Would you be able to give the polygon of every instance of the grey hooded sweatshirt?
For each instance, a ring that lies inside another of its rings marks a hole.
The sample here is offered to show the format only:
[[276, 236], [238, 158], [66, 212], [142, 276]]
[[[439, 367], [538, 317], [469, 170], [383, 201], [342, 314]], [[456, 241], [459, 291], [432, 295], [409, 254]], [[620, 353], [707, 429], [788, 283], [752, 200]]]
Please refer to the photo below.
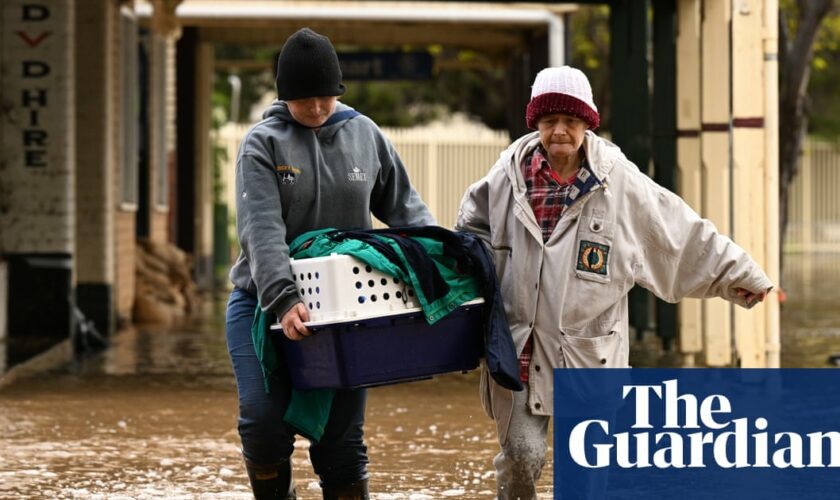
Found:
[[263, 120], [250, 129], [241, 143], [236, 165], [236, 223], [241, 252], [229, 275], [234, 285], [257, 295], [263, 310], [281, 316], [300, 300], [290, 271], [288, 243], [307, 231], [331, 227], [342, 229], [367, 229], [371, 227], [371, 213], [390, 226], [430, 225], [436, 222], [411, 184], [405, 168], [394, 147], [372, 120], [340, 102], [327, 122], [317, 131], [299, 124], [292, 117], [285, 101], [275, 101], [264, 113]]

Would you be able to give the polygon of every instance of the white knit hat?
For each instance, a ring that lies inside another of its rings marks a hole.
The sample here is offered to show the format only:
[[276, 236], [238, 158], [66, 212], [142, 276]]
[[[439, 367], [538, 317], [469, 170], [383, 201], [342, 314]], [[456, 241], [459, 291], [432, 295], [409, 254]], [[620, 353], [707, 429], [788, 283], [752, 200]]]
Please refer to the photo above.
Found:
[[585, 74], [578, 69], [568, 66], [545, 68], [538, 73], [532, 87], [531, 99], [526, 109], [526, 123], [529, 128], [536, 129], [539, 118], [547, 114], [562, 113], [578, 117], [587, 123], [590, 129], [597, 129], [600, 119], [597, 109], [593, 101], [591, 86]]

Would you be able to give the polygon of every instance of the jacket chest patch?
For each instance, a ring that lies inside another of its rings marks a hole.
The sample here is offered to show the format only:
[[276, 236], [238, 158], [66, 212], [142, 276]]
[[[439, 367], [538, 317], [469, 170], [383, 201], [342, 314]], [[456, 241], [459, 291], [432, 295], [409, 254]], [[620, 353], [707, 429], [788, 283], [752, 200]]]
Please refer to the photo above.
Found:
[[281, 184], [286, 185], [293, 185], [297, 182], [297, 177], [301, 174], [301, 170], [299, 168], [288, 165], [276, 165], [275, 170], [279, 175]]
[[355, 165], [352, 169], [347, 172], [347, 177], [348, 181], [353, 182], [366, 182], [367, 180], [366, 176], [366, 172], [363, 171], [356, 166]]
[[578, 252], [576, 270], [589, 272], [605, 276], [607, 275], [607, 266], [610, 249], [611, 248], [607, 245], [581, 239]]

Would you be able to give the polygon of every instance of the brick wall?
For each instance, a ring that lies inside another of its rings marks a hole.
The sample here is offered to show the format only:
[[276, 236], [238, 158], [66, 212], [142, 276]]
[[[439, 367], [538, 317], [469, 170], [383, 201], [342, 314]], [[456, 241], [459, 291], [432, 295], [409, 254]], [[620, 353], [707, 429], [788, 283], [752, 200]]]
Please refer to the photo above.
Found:
[[[173, 237], [169, 233], [169, 214], [172, 207], [168, 204], [170, 198], [169, 191], [173, 188], [168, 182], [162, 183], [158, 176], [164, 171], [169, 178], [169, 169], [173, 167], [170, 160], [174, 155], [176, 141], [175, 130], [176, 97], [175, 78], [175, 42], [171, 36], [166, 36], [162, 51], [156, 44], [152, 57], [164, 59], [165, 75], [160, 75], [159, 66], [156, 62], [152, 64], [151, 78], [150, 123], [155, 124], [159, 123], [158, 113], [163, 111], [163, 128], [152, 125], [151, 135], [153, 143], [152, 151], [157, 151], [157, 142], [164, 139], [166, 153], [162, 159], [155, 154], [151, 154], [152, 162], [150, 170], [150, 203], [152, 207], [150, 225], [150, 237], [155, 241], [170, 241]], [[162, 199], [167, 201], [163, 206], [158, 203], [161, 198], [159, 191], [164, 185], [167, 192], [163, 194]], [[161, 87], [158, 83], [159, 78], [165, 78], [162, 96], [160, 91]], [[162, 167], [158, 163], [162, 160], [166, 164]], [[163, 139], [160, 133], [162, 129], [164, 132]]]
[[115, 217], [115, 240], [116, 268], [115, 275], [117, 311], [118, 318], [121, 322], [131, 319], [135, 293], [135, 257], [136, 237], [135, 233], [136, 221], [135, 212], [118, 210]]
[[111, 66], [113, 86], [113, 96], [112, 103], [114, 112], [110, 117], [110, 129], [114, 145], [111, 163], [114, 169], [113, 188], [117, 194], [114, 205], [115, 295], [118, 321], [131, 320], [134, 298], [135, 274], [136, 216], [136, 208], [122, 205], [120, 200], [121, 186], [121, 172], [123, 145], [122, 131], [123, 119], [122, 90], [123, 86], [121, 53], [122, 49], [121, 22], [121, 15], [118, 9], [114, 9], [111, 15], [110, 29], [112, 34], [111, 56], [116, 63]]

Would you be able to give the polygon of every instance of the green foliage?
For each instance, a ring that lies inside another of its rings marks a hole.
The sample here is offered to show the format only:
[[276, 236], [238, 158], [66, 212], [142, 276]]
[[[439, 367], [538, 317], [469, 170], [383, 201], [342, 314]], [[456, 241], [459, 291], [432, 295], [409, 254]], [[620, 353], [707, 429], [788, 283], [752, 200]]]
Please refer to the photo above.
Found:
[[[429, 81], [346, 81], [347, 92], [341, 100], [365, 114], [384, 127], [408, 127], [424, 124], [454, 112], [462, 112], [494, 129], [507, 129], [508, 88], [506, 62], [472, 50], [460, 50], [439, 45], [424, 47], [436, 60], [436, 73]], [[584, 70], [592, 83], [594, 96], [602, 117], [602, 129], [609, 130], [610, 77], [609, 64], [609, 7], [605, 5], [585, 5], [571, 16], [571, 64]], [[243, 66], [235, 71], [242, 82], [238, 121], [247, 123], [249, 110], [262, 99], [265, 94], [274, 92], [273, 62], [277, 54], [278, 48], [246, 46], [216, 45], [215, 52], [216, 61], [248, 61], [248, 70]], [[231, 88], [228, 78], [232, 70], [227, 67], [217, 70], [214, 83], [214, 105], [227, 118], [230, 112], [230, 98]]]
[[814, 58], [812, 62], [812, 71], [809, 92], [811, 103], [809, 122], [809, 130], [812, 134], [829, 138], [837, 137], [840, 133], [840, 95], [837, 91], [840, 80], [840, 11], [836, 8], [824, 19], [814, 47]]
[[347, 92], [340, 100], [370, 117], [379, 125], [385, 127], [406, 127], [431, 121], [442, 115], [445, 111], [430, 101], [430, 92], [426, 83], [400, 82], [360, 82], [346, 81]]
[[[211, 128], [214, 136], [221, 127], [231, 119], [232, 89], [229, 78], [232, 74], [238, 76], [241, 82], [238, 121], [247, 123], [249, 119], [248, 113], [252, 106], [261, 100], [266, 93], [274, 91], [274, 79], [271, 70], [275, 54], [270, 48], [221, 44], [214, 46], [216, 62], [239, 61], [248, 65], [242, 68], [228, 67], [215, 70], [211, 99]], [[213, 168], [213, 182], [214, 202], [223, 203], [225, 191], [223, 169], [230, 165], [226, 149], [211, 139], [211, 160]]]
[[[840, 96], [837, 92], [837, 82], [840, 82], [840, 3], [835, 1], [835, 7], [823, 21], [814, 44], [814, 51], [811, 63], [811, 74], [808, 91], [810, 102], [808, 123], [809, 133], [818, 136], [834, 138], [840, 135]], [[779, 0], [779, 6], [791, 38], [796, 32], [799, 13], [797, 0]]]
[[481, 53], [465, 50], [457, 50], [436, 45], [425, 48], [436, 59], [438, 68], [431, 80], [409, 81], [345, 81], [348, 91], [341, 100], [368, 116], [382, 127], [408, 127], [424, 124], [456, 112], [462, 112], [492, 128], [503, 129], [507, 127], [506, 120], [505, 75], [503, 70]]
[[[273, 66], [277, 54], [276, 50], [268, 47], [239, 45], [217, 44], [215, 48], [215, 58], [218, 63], [226, 64], [215, 71], [213, 84], [214, 94], [214, 106], [219, 106], [224, 114], [224, 121], [229, 121], [231, 108], [231, 84], [229, 80], [230, 75], [235, 75], [241, 80], [241, 86], [239, 102], [239, 112], [236, 121], [246, 124], [249, 120], [249, 110], [267, 94], [275, 92]], [[243, 66], [236, 67], [236, 62]], [[216, 93], [220, 94], [217, 101]]]
[[611, 99], [609, 58], [610, 50], [609, 16], [610, 12], [608, 5], [594, 5], [582, 6], [571, 17], [571, 65], [579, 68], [586, 73], [593, 88], [593, 97], [601, 115], [601, 130], [610, 130], [609, 111]]
[[[382, 127], [408, 127], [424, 124], [457, 111], [463, 112], [493, 128], [506, 129], [505, 73], [503, 69], [484, 55], [473, 51], [459, 51], [436, 45], [425, 48], [439, 61], [457, 62], [437, 71], [431, 80], [423, 81], [344, 81], [348, 92], [342, 97], [342, 101], [370, 117]], [[227, 61], [228, 65], [215, 71], [213, 100], [214, 114], [220, 116], [222, 124], [230, 118], [231, 102], [231, 87], [228, 77], [235, 73], [241, 81], [241, 89], [238, 121], [248, 123], [250, 110], [268, 94], [274, 93], [273, 61], [276, 57], [276, 50], [264, 47], [217, 45], [215, 52], [216, 61]], [[238, 62], [242, 64], [234, 69]]]
[[228, 165], [227, 150], [213, 139], [220, 128], [227, 120], [227, 115], [226, 111], [229, 107], [230, 95], [214, 89], [211, 98], [211, 162], [213, 170], [213, 198], [216, 203], [223, 202], [224, 198], [224, 179], [223, 170]]

